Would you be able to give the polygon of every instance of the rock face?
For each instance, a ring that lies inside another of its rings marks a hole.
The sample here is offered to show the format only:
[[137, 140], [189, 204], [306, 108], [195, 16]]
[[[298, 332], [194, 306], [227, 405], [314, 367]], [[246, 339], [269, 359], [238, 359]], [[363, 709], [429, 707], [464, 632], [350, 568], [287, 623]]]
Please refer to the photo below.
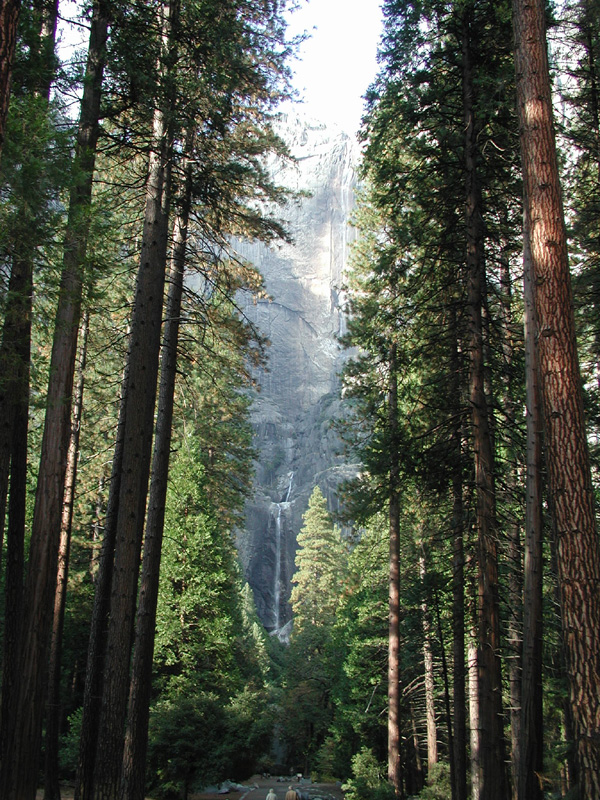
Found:
[[269, 338], [268, 368], [253, 375], [261, 389], [252, 411], [257, 457], [254, 495], [247, 505], [245, 530], [240, 532], [238, 546], [245, 575], [253, 590], [259, 616], [267, 629], [284, 637], [292, 615], [289, 603], [297, 536], [311, 492], [319, 484], [333, 512], [338, 508], [337, 486], [356, 471], [344, 461], [331, 423], [341, 412], [338, 377], [344, 354], [336, 338], [344, 329], [340, 290], [353, 232], [348, 222], [353, 207], [358, 147], [348, 136], [315, 123], [288, 119], [284, 134], [298, 163], [276, 176], [285, 185], [311, 194], [286, 208], [283, 215], [295, 244], [274, 248], [245, 244], [240, 254], [261, 269], [271, 299], [247, 305], [243, 312]]

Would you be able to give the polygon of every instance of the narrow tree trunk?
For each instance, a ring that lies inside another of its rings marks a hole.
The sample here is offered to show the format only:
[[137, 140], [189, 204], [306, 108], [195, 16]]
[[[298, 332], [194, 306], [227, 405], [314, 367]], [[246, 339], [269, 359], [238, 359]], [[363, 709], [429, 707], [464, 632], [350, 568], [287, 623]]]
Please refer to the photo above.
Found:
[[473, 77], [468, 9], [464, 14], [462, 35], [465, 138], [467, 264], [469, 279], [468, 299], [470, 319], [470, 398], [472, 414], [473, 443], [477, 505], [476, 509], [478, 541], [479, 603], [478, 617], [479, 633], [478, 667], [479, 671], [479, 735], [480, 793], [485, 800], [506, 800], [506, 794], [500, 653], [499, 608], [497, 563], [497, 527], [495, 501], [495, 471], [493, 447], [485, 387], [482, 312], [486, 290], [482, 202], [477, 173], [477, 152], [473, 90]]
[[537, 371], [536, 347], [536, 327], [529, 241], [529, 229], [525, 215], [523, 232], [524, 248], [525, 359], [526, 378], [527, 438], [526, 525], [524, 557], [523, 622], [521, 701], [521, 734], [517, 800], [542, 800], [543, 794], [539, 777], [543, 771], [542, 623], [543, 575], [542, 552], [543, 534], [542, 483], [542, 418]]
[[71, 434], [68, 453], [59, 550], [58, 566], [51, 645], [50, 650], [48, 691], [46, 719], [44, 800], [60, 800], [59, 769], [60, 701], [60, 683], [62, 643], [67, 592], [71, 536], [79, 447], [79, 441], [83, 402], [84, 381], [89, 323], [89, 312], [86, 310], [83, 317], [80, 336], [80, 346], [77, 367], [77, 379], [73, 399]]
[[452, 800], [456, 800], [456, 769], [454, 755], [454, 739], [452, 727], [449, 678], [449, 674], [446, 655], [446, 650], [442, 627], [439, 598], [436, 589], [435, 596], [435, 606], [438, 638], [440, 646], [441, 657], [442, 675], [444, 687], [444, 699], [447, 725], [451, 788], [451, 796]]
[[454, 736], [455, 800], [467, 800], [467, 758], [466, 703], [465, 638], [464, 550], [463, 474], [462, 465], [462, 418], [460, 382], [460, 366], [456, 328], [456, 316], [454, 312], [452, 322], [453, 338], [451, 358], [452, 362], [452, 390], [454, 423], [452, 435], [453, 462], [452, 493], [453, 562], [452, 571], [453, 686]]
[[479, 723], [479, 684], [478, 651], [473, 639], [468, 645], [469, 711], [470, 743], [471, 755], [471, 800], [478, 800], [482, 797], [480, 789], [480, 746]]
[[[131, 648], [133, 643], [134, 619], [152, 447], [167, 249], [167, 231], [170, 190], [169, 170], [172, 135], [165, 108], [161, 105], [154, 110], [152, 143], [146, 188], [146, 206], [140, 263], [138, 271], [127, 361], [127, 385], [124, 394], [124, 432], [121, 475], [117, 516], [114, 560], [119, 569], [113, 570], [98, 737], [98, 750], [95, 764], [93, 797], [97, 800], [114, 800], [120, 788], [130, 675]], [[167, 75], [173, 47], [172, 28], [178, 10], [176, 1], [163, 3], [162, 33], [163, 39], [162, 60], [163, 77]]]
[[[421, 605], [422, 617], [423, 635], [424, 682], [425, 688], [426, 717], [427, 737], [427, 757], [428, 769], [438, 761], [437, 729], [435, 707], [435, 685], [433, 665], [433, 656], [431, 646], [431, 625], [427, 603], [424, 598]], [[421, 551], [419, 555], [419, 570], [422, 584], [424, 584], [426, 573], [424, 547], [421, 543]]]
[[517, 94], [527, 212], [531, 230], [530, 240], [538, 337], [539, 379], [544, 410], [545, 436], [549, 483], [555, 516], [557, 561], [563, 629], [582, 798], [600, 797], [600, 555], [581, 389], [566, 236], [553, 128], [551, 92], [546, 48], [544, 6], [541, 0], [513, 0]]
[[[149, 711], [160, 567], [172, 432], [172, 425], [184, 272], [186, 255], [188, 222], [191, 203], [191, 169], [189, 163], [186, 167], [179, 213], [174, 220], [173, 248], [162, 350], [157, 420], [141, 578], [129, 696], [128, 720], [125, 741], [120, 796], [121, 800], [144, 800]], [[188, 154], [192, 145], [192, 137], [188, 137]]]
[[397, 460], [398, 456], [395, 444], [397, 439], [397, 400], [396, 345], [392, 343], [390, 352], [389, 401], [390, 450], [389, 503], [390, 556], [389, 573], [389, 641], [388, 664], [388, 778], [394, 789], [397, 797], [403, 797], [403, 788], [401, 754], [401, 723], [400, 719], [401, 701], [400, 669], [400, 512], [398, 491], [399, 473]]
[[29, 262], [19, 259], [14, 259], [9, 284], [9, 299], [6, 313], [0, 357], [1, 374], [0, 411], [2, 429], [0, 433], [0, 529], [4, 524], [5, 504], [10, 483], [10, 497], [6, 543], [4, 630], [3, 652], [0, 762], [8, 767], [11, 743], [13, 739], [20, 668], [19, 661], [19, 646], [23, 623], [25, 548], [25, 526], [27, 471], [27, 442], [29, 399], [29, 372], [31, 337], [32, 287]]

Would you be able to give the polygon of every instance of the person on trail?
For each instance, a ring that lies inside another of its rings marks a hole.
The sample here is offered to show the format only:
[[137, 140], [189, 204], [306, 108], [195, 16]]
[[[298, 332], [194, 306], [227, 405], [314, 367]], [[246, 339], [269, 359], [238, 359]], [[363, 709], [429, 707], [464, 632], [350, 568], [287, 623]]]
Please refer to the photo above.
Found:
[[266, 797], [266, 800], [277, 800], [277, 796], [273, 788], [270, 788], [268, 793]]
[[299, 798], [298, 794], [294, 788], [290, 785], [287, 792], [286, 791], [285, 800], [299, 800]]

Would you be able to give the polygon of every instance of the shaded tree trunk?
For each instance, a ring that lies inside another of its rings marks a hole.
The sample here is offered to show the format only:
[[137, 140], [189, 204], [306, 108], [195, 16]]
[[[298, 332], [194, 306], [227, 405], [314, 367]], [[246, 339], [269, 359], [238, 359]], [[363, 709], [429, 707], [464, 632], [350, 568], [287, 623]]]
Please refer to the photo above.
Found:
[[[63, 493], [70, 426], [71, 398], [79, 322], [83, 266], [87, 241], [88, 222], [81, 225], [81, 218], [87, 220], [91, 194], [95, 147], [97, 138], [102, 70], [98, 72], [97, 63], [104, 46], [105, 34], [93, 49], [91, 40], [87, 74], [92, 78], [83, 97], [75, 160], [77, 173], [80, 177], [71, 191], [61, 282], [55, 325], [42, 447], [33, 518], [28, 571], [19, 646], [19, 677], [18, 690], [11, 699], [11, 708], [6, 722], [11, 733], [8, 742], [3, 734], [5, 749], [0, 776], [0, 794], [7, 800], [26, 800], [35, 796], [45, 696], [59, 545]], [[54, 32], [55, 26], [47, 22], [41, 30]], [[56, 4], [49, 4], [48, 10], [56, 9]], [[92, 25], [92, 33], [99, 31]]]
[[[423, 650], [426, 715], [427, 739], [427, 759], [428, 769], [438, 762], [437, 729], [435, 707], [435, 684], [433, 666], [433, 656], [431, 646], [431, 625], [427, 603], [424, 599], [421, 604], [423, 633]], [[421, 545], [421, 552], [419, 556], [419, 570], [422, 583], [424, 583], [426, 575], [426, 565], [423, 545]]]
[[77, 367], [77, 380], [73, 398], [71, 434], [68, 453], [59, 550], [56, 592], [55, 596], [52, 635], [50, 651], [47, 707], [46, 718], [44, 793], [44, 800], [60, 800], [59, 770], [60, 700], [61, 654], [67, 591], [72, 523], [79, 448], [79, 440], [83, 403], [84, 381], [89, 323], [89, 311], [83, 315], [80, 338], [81, 343]]
[[21, 4], [20, 0], [5, 0], [0, 5], [0, 154], [1, 154], [4, 141], [6, 120], [8, 113], [12, 72], [16, 43], [18, 22]]
[[544, 6], [541, 0], [513, 0], [517, 95], [525, 192], [530, 230], [531, 256], [538, 335], [539, 380], [544, 412], [544, 427], [549, 483], [555, 520], [557, 561], [563, 631], [575, 735], [581, 797], [600, 797], [600, 557], [584, 416], [565, 228], [554, 136], [551, 93], [546, 46]]
[[[123, 398], [124, 432], [121, 459], [121, 475], [117, 505], [114, 559], [110, 604], [104, 661], [104, 673], [92, 796], [98, 800], [114, 800], [119, 791], [123, 759], [135, 611], [153, 437], [167, 249], [167, 231], [170, 190], [169, 170], [172, 135], [166, 107], [159, 105], [154, 110], [152, 142], [146, 187], [146, 205], [140, 263], [138, 271], [127, 361], [127, 381]], [[163, 78], [169, 72], [173, 45], [172, 27], [177, 15], [178, 3], [174, 0], [162, 5], [162, 30], [163, 44], [161, 69]]]
[[463, 15], [462, 41], [463, 89], [465, 133], [466, 219], [469, 321], [470, 389], [476, 493], [476, 519], [478, 539], [478, 606], [479, 646], [478, 657], [480, 793], [487, 800], [505, 800], [506, 796], [501, 674], [497, 558], [497, 528], [495, 498], [495, 465], [487, 399], [484, 384], [485, 379], [482, 310], [486, 293], [486, 283], [481, 190], [477, 174], [477, 132], [475, 126], [469, 14], [468, 8]]
[[[124, 748], [120, 800], [144, 800], [149, 712], [155, 631], [166, 498], [168, 481], [177, 362], [189, 214], [191, 205], [191, 165], [186, 164], [182, 195], [174, 224], [173, 247], [162, 349], [157, 419], [139, 597], [136, 621], [134, 651], [132, 664], [127, 726]], [[189, 136], [187, 150], [191, 150], [193, 136]]]

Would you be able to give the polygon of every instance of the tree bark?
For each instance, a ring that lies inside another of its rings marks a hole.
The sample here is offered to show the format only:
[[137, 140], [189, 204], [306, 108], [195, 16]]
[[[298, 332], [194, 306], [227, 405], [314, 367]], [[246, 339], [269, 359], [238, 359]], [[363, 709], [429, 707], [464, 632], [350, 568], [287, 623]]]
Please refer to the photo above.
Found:
[[549, 483], [555, 517], [557, 562], [562, 622], [575, 735], [581, 797], [600, 797], [600, 555], [583, 407], [565, 226], [555, 146], [551, 93], [546, 46], [544, 6], [541, 0], [513, 0], [513, 16], [518, 107], [525, 192], [530, 230], [531, 253], [538, 335], [538, 356]]
[[521, 694], [521, 731], [519, 769], [517, 784], [517, 800], [542, 800], [543, 794], [539, 777], [543, 771], [542, 621], [543, 577], [542, 548], [543, 540], [542, 473], [542, 417], [537, 370], [536, 345], [536, 327], [529, 241], [529, 228], [525, 215], [523, 236], [524, 242], [525, 365], [526, 373], [527, 442], [526, 523], [524, 554], [523, 623]]
[[[140, 263], [138, 271], [127, 361], [127, 383], [124, 394], [124, 432], [115, 542], [114, 563], [104, 665], [104, 673], [92, 796], [97, 800], [113, 800], [118, 795], [121, 779], [134, 627], [134, 619], [152, 447], [160, 345], [167, 250], [167, 231], [170, 190], [169, 170], [172, 136], [167, 110], [161, 102], [154, 110], [152, 142], [146, 188], [146, 205]], [[172, 27], [178, 12], [177, 0], [162, 4], [162, 78], [169, 72], [173, 44]]]
[[60, 800], [59, 771], [60, 699], [61, 654], [67, 591], [71, 536], [81, 421], [83, 406], [83, 397], [88, 333], [89, 327], [89, 312], [85, 311], [83, 317], [80, 336], [80, 347], [77, 368], [77, 380], [73, 400], [71, 434], [68, 453], [59, 550], [56, 592], [55, 596], [52, 635], [50, 650], [48, 692], [46, 718], [44, 794], [44, 800]]
[[389, 640], [388, 663], [388, 778], [394, 789], [397, 797], [403, 798], [403, 787], [401, 753], [401, 723], [400, 719], [401, 701], [400, 667], [400, 511], [398, 490], [399, 474], [397, 442], [397, 401], [396, 346], [393, 342], [390, 352], [389, 397], [390, 456], [389, 495], [389, 530], [390, 534], [389, 583]]
[[460, 380], [460, 365], [456, 327], [456, 316], [454, 312], [452, 330], [454, 331], [451, 356], [452, 362], [452, 388], [454, 424], [452, 435], [453, 462], [452, 493], [453, 562], [452, 569], [452, 619], [453, 641], [453, 703], [454, 729], [453, 736], [454, 752], [455, 800], [467, 800], [467, 762], [466, 695], [465, 646], [464, 547], [463, 473], [462, 464], [462, 418]]
[[471, 761], [471, 800], [478, 800], [482, 797], [480, 789], [480, 762], [479, 707], [478, 651], [475, 641], [475, 632], [473, 632], [473, 640], [469, 642], [468, 651], [468, 674], [469, 684], [468, 688], [469, 702], [469, 718]]
[[20, 0], [5, 0], [0, 5], [0, 153], [1, 155], [5, 134], [5, 128], [9, 105], [12, 71], [17, 35], [17, 29], [21, 3]]
[[484, 386], [485, 375], [482, 312], [486, 291], [484, 240], [481, 191], [477, 174], [477, 135], [475, 124], [469, 17], [470, 9], [464, 12], [462, 34], [463, 94], [465, 130], [466, 222], [469, 320], [470, 390], [476, 494], [477, 498], [476, 517], [478, 540], [478, 607], [479, 645], [478, 656], [480, 793], [487, 800], [506, 800], [506, 792], [501, 675], [497, 557], [497, 529], [495, 495], [495, 465], [487, 399]]
[[45, 421], [33, 519], [19, 658], [19, 683], [13, 699], [9, 722], [11, 731], [0, 771], [0, 795], [7, 800], [28, 800], [35, 797], [52, 623], [52, 612], [55, 591], [64, 484], [70, 427], [71, 401], [80, 312], [83, 267], [87, 243], [88, 219], [98, 127], [106, 21], [102, 32], [97, 24], [93, 24], [88, 57], [88, 75], [91, 79], [84, 90], [76, 151], [76, 174], [82, 176], [71, 191], [63, 265], [51, 360]]
[[[433, 666], [433, 656], [431, 646], [431, 625], [427, 603], [424, 599], [421, 604], [423, 633], [423, 647], [424, 675], [426, 710], [427, 744], [427, 759], [428, 769], [438, 762], [437, 729], [435, 706], [435, 684]], [[422, 584], [426, 576], [426, 564], [423, 544], [421, 544], [421, 552], [419, 556], [419, 570]]]
[[[187, 234], [192, 192], [191, 166], [187, 160], [178, 213], [174, 222], [173, 247], [162, 349], [158, 409], [141, 578], [135, 633], [134, 652], [132, 664], [127, 726], [124, 748], [120, 800], [144, 800], [149, 712], [155, 632], [166, 497], [167, 493], [180, 324], [187, 242]], [[192, 148], [193, 137], [188, 135], [188, 154]]]

